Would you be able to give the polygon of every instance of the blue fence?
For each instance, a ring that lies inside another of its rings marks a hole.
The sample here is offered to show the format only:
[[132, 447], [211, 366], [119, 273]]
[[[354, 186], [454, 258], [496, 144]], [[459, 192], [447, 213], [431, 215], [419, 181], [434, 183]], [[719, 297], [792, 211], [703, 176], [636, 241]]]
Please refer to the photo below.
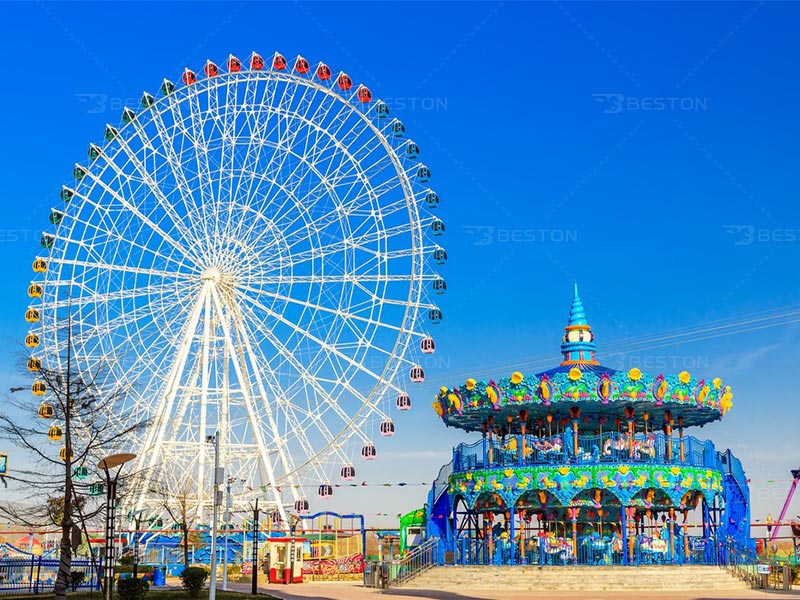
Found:
[[458, 471], [480, 468], [573, 463], [577, 464], [622, 463], [638, 462], [643, 463], [679, 464], [717, 468], [719, 463], [713, 443], [709, 441], [702, 441], [690, 436], [680, 438], [659, 433], [639, 434], [630, 437], [627, 433], [613, 432], [589, 436], [578, 436], [577, 454], [572, 433], [567, 433], [545, 437], [514, 435], [501, 440], [483, 440], [470, 444], [462, 443], [454, 449], [453, 470]]
[[[53, 592], [59, 565], [59, 559], [46, 559], [39, 556], [32, 556], [28, 558], [0, 559], [0, 594], [48, 594]], [[84, 579], [77, 589], [100, 589], [100, 584], [97, 578], [97, 573], [90, 560], [73, 560], [71, 564], [71, 571], [84, 573]]]

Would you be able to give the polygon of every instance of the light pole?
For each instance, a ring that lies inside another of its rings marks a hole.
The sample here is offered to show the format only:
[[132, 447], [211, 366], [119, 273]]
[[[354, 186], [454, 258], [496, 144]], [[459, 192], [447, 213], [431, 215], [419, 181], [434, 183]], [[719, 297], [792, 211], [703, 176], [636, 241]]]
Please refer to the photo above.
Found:
[[215, 432], [213, 436], [207, 436], [207, 442], [214, 445], [214, 466], [212, 524], [211, 560], [210, 571], [209, 600], [215, 600], [216, 596], [216, 573], [217, 567], [216, 544], [218, 524], [218, 508], [221, 501], [220, 497], [221, 493], [218, 488], [222, 481], [224, 475], [219, 465], [219, 432]]
[[137, 511], [129, 513], [128, 517], [134, 521], [133, 565], [133, 579], [137, 579], [138, 575], [139, 553], [139, 533], [142, 515], [144, 513], [144, 509], [142, 509]]
[[258, 497], [256, 497], [255, 504], [253, 511], [253, 535], [252, 558], [252, 570], [251, 593], [253, 596], [257, 595], [258, 579], [258, 551], [259, 521]]
[[223, 564], [223, 572], [222, 587], [223, 591], [227, 591], [228, 575], [228, 543], [232, 504], [231, 497], [231, 484], [235, 479], [229, 476], [226, 481], [226, 509], [224, 515], [225, 530]]
[[106, 532], [104, 559], [104, 600], [112, 600], [113, 595], [114, 557], [114, 528], [116, 493], [116, 487], [122, 465], [135, 458], [135, 454], [122, 453], [109, 456], [100, 460], [98, 464], [98, 469], [104, 472], [107, 487], [106, 496]]

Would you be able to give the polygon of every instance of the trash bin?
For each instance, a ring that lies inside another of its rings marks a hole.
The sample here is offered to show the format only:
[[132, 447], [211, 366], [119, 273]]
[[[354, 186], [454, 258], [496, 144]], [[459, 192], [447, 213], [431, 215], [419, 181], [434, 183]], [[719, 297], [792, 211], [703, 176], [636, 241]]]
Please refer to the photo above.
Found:
[[166, 567], [162, 566], [155, 566], [153, 573], [153, 586], [162, 586], [166, 585]]

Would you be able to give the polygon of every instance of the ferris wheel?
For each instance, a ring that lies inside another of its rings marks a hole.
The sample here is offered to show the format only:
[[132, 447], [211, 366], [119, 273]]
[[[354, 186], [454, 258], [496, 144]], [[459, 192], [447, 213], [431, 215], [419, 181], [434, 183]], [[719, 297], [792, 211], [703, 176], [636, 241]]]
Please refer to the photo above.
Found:
[[233, 490], [237, 502], [244, 502], [256, 490], [267, 491], [284, 519], [287, 506], [307, 511], [311, 496], [332, 496], [334, 481], [354, 479], [359, 461], [377, 457], [377, 439], [395, 434], [392, 412], [411, 408], [412, 385], [425, 379], [420, 357], [436, 350], [430, 327], [442, 321], [442, 312], [433, 300], [447, 285], [434, 269], [448, 258], [436, 241], [446, 226], [434, 213], [440, 198], [430, 187], [431, 170], [420, 161], [420, 146], [406, 137], [405, 125], [364, 85], [355, 86], [348, 75], [298, 57], [292, 61], [277, 53], [269, 61], [254, 52], [246, 62], [230, 56], [222, 67], [208, 61], [200, 74], [186, 69], [179, 84], [164, 79], [157, 94], [144, 93], [137, 109], [124, 108], [120, 123], [106, 126], [102, 143], [89, 145], [87, 160], [74, 166], [74, 182], [63, 188], [40, 244], [47, 251], [33, 263], [37, 276], [28, 290], [33, 302], [26, 315], [33, 326], [26, 339], [36, 363], [63, 369], [67, 316], [72, 323], [72, 360], [102, 390], [126, 390], [117, 412], [149, 423], [138, 439], [124, 443], [138, 455], [136, 469], [140, 476], [130, 507], [158, 512], [164, 501], [154, 491], [165, 490], [195, 496], [199, 516], [212, 506], [213, 449], [206, 436], [219, 432], [221, 462], [228, 476], [246, 484]]

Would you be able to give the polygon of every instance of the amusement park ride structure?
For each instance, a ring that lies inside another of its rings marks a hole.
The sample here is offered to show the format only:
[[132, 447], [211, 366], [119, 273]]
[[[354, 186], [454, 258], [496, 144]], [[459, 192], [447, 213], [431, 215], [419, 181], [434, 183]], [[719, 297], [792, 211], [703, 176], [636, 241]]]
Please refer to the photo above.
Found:
[[[28, 370], [61, 369], [65, 321], [73, 319], [74, 368], [91, 379], [98, 390], [123, 389], [127, 392], [114, 413], [150, 423], [144, 432], [124, 444], [138, 455], [134, 471], [139, 477], [125, 508], [164, 516], [160, 489], [196, 496], [195, 520], [207, 522], [216, 495], [208, 474], [213, 460], [205, 436], [218, 430], [220, 460], [229, 475], [248, 484], [232, 492], [234, 508], [244, 510], [255, 495], [265, 492], [285, 523], [288, 509], [308, 508], [311, 489], [322, 499], [333, 495], [332, 481], [356, 478], [355, 460], [374, 460], [378, 452], [375, 437], [395, 434], [394, 412], [411, 408], [410, 388], [426, 378], [417, 356], [434, 352], [436, 345], [428, 330], [443, 319], [434, 297], [445, 292], [446, 282], [434, 269], [447, 261], [447, 252], [435, 243], [446, 227], [434, 213], [440, 198], [429, 186], [432, 171], [420, 161], [421, 150], [386, 104], [344, 72], [334, 73], [326, 63], [253, 53], [246, 61], [230, 55], [222, 66], [208, 60], [200, 73], [186, 68], [179, 83], [164, 79], [157, 94], [143, 93], [138, 109], [124, 108], [119, 123], [107, 125], [101, 141], [88, 147], [88, 159], [73, 166], [74, 183], [64, 185], [41, 240], [42, 255], [34, 260], [26, 319], [32, 328], [24, 340], [32, 354]], [[37, 380], [31, 388], [43, 396], [41, 418], [53, 418], [46, 385]]]
[[732, 390], [718, 378], [708, 381], [684, 371], [676, 375], [649, 375], [636, 368], [624, 372], [600, 365], [595, 356], [596, 344], [576, 287], [561, 347], [563, 361], [556, 367], [531, 376], [516, 372], [498, 381], [468, 379], [463, 386], [441, 389], [432, 406], [445, 425], [481, 434], [482, 440], [454, 448], [452, 462], [443, 467], [428, 497], [428, 534], [443, 540], [454, 561], [465, 563], [561, 563], [712, 562], [721, 541], [751, 547], [749, 489], [741, 464], [729, 451], [717, 452], [712, 442], [685, 435], [685, 430], [719, 420], [732, 406]]

